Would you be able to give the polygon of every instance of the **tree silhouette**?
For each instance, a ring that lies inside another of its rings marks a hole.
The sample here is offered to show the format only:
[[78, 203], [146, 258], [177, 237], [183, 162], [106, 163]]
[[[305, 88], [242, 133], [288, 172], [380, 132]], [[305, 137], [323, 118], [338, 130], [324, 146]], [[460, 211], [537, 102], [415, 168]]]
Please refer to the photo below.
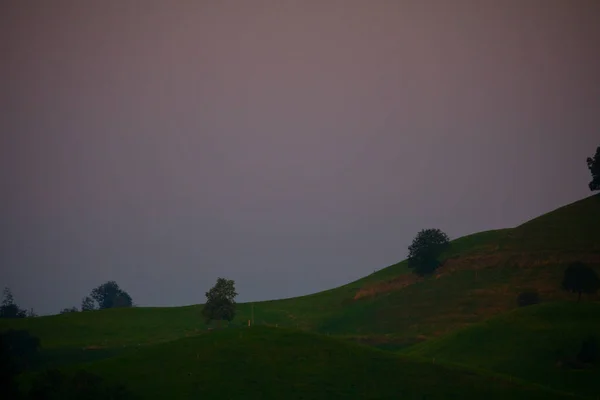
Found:
[[414, 270], [418, 275], [424, 275], [432, 272], [439, 267], [440, 263], [437, 259], [441, 254], [449, 245], [449, 239], [447, 235], [439, 229], [424, 229], [418, 233], [409, 247], [408, 262], [408, 266]]
[[236, 304], [234, 300], [237, 295], [234, 285], [234, 281], [223, 278], [218, 278], [214, 287], [209, 290], [206, 294], [207, 301], [203, 308], [202, 313], [206, 319], [207, 323], [209, 323], [213, 320], [217, 320], [220, 328], [220, 321], [223, 320], [231, 321], [235, 315], [235, 308]]
[[81, 306], [81, 311], [92, 311], [96, 309], [96, 307], [94, 301], [91, 297], [87, 296], [83, 298]]
[[120, 307], [131, 307], [133, 302], [131, 297], [128, 293], [121, 289], [115, 281], [109, 281], [92, 290], [90, 297], [96, 301], [99, 309], [104, 309]]
[[587, 164], [592, 176], [592, 180], [589, 184], [590, 191], [595, 191], [600, 190], [600, 145], [596, 150], [595, 156], [593, 158], [587, 157]]
[[22, 309], [15, 303], [13, 294], [11, 290], [7, 287], [5, 287], [3, 293], [3, 298], [2, 303], [0, 306], [0, 318], [24, 318], [28, 315], [26, 310]]
[[562, 284], [563, 289], [574, 293], [578, 293], [578, 302], [580, 301], [582, 293], [591, 294], [596, 293], [600, 287], [600, 280], [594, 270], [581, 262], [574, 262], [568, 266], [564, 273]]

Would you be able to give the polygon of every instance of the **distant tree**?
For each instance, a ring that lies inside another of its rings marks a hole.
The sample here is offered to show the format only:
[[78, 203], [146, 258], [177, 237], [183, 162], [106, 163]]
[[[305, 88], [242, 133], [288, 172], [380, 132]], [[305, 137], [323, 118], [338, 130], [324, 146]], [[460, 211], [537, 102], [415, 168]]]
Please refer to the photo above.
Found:
[[120, 294], [116, 296], [113, 302], [112, 308], [114, 308], [133, 307], [133, 304], [132, 299], [127, 293], [123, 292], [123, 294]]
[[234, 281], [223, 278], [218, 278], [215, 286], [206, 293], [206, 302], [203, 308], [202, 312], [208, 324], [213, 320], [217, 320], [220, 328], [220, 321], [223, 320], [231, 321], [234, 317], [236, 304], [234, 299], [237, 295], [234, 285]]
[[10, 288], [6, 287], [3, 290], [3, 296], [2, 305], [6, 305], [15, 304], [14, 299], [14, 297]]
[[423, 275], [431, 273], [439, 267], [440, 263], [437, 259], [450, 244], [449, 237], [439, 229], [424, 229], [418, 233], [409, 247], [408, 262], [408, 267], [413, 269], [418, 275]]
[[592, 180], [589, 184], [590, 191], [595, 191], [600, 190], [600, 145], [596, 150], [595, 156], [593, 158], [587, 157], [587, 166], [590, 171], [592, 176]]
[[527, 291], [519, 294], [517, 298], [517, 302], [519, 306], [519, 307], [523, 307], [531, 305], [538, 304], [540, 301], [539, 295], [537, 292], [533, 291]]
[[131, 297], [128, 293], [121, 289], [115, 281], [109, 281], [92, 290], [90, 297], [96, 301], [99, 309], [104, 309], [120, 307], [131, 307], [133, 302]]
[[594, 270], [581, 262], [574, 262], [567, 267], [564, 273], [562, 284], [563, 289], [574, 293], [578, 293], [578, 302], [580, 301], [582, 293], [591, 294], [596, 293], [600, 287], [600, 279]]
[[27, 311], [18, 307], [14, 300], [14, 297], [10, 289], [6, 287], [3, 292], [3, 298], [2, 302], [0, 306], [0, 318], [24, 318], [28, 316]]
[[61, 313], [59, 314], [75, 313], [80, 311], [76, 308], [78, 307], [71, 307], [69, 308], [65, 308], [59, 312]]
[[81, 306], [81, 310], [82, 312], [87, 311], [92, 311], [96, 309], [96, 306], [94, 301], [91, 297], [87, 296], [83, 298]]

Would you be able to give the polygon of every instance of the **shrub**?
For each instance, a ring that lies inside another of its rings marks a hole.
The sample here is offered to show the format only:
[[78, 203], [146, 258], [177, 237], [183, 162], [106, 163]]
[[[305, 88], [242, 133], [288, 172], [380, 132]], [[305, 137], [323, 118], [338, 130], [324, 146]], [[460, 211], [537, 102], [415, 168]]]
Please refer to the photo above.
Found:
[[582, 293], [589, 294], [595, 294], [600, 288], [600, 279], [594, 270], [581, 262], [574, 262], [568, 266], [564, 273], [562, 285], [563, 289], [574, 293], [578, 293], [578, 302], [580, 301]]

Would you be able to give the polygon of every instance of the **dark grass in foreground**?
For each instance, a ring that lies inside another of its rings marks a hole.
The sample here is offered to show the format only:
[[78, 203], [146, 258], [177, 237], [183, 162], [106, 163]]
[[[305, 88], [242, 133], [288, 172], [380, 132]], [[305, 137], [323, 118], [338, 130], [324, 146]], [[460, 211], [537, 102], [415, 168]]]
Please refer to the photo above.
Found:
[[425, 342], [406, 350], [406, 354], [412, 355], [470, 366], [513, 376], [560, 390], [587, 396], [596, 399], [600, 392], [600, 358], [593, 364], [576, 369], [569, 365], [581, 349], [583, 341], [591, 337], [600, 340], [600, 303], [583, 303], [564, 302], [525, 307], [453, 333], [441, 338]]
[[569, 397], [534, 385], [511, 382], [506, 378], [492, 376], [458, 367], [454, 368], [420, 361], [329, 337], [280, 328], [252, 327], [219, 331], [143, 348], [109, 359], [81, 366], [110, 380], [126, 382], [131, 391], [145, 399], [190, 399], [194, 398], [261, 399], [477, 399], [560, 399]]

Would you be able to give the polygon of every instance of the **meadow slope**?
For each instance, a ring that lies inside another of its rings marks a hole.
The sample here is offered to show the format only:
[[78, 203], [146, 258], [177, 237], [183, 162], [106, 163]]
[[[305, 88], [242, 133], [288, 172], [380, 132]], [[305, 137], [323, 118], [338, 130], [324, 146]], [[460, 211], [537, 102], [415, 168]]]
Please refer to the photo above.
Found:
[[[523, 290], [534, 289], [540, 292], [543, 301], [570, 300], [573, 296], [560, 290], [560, 279], [566, 263], [581, 259], [600, 271], [600, 230], [594, 228], [600, 225], [600, 195], [595, 195], [543, 215], [515, 228], [484, 232], [456, 239], [447, 253], [442, 256], [444, 264], [434, 276], [423, 279], [415, 277], [403, 262], [390, 266], [359, 280], [337, 288], [301, 297], [253, 303], [256, 324], [289, 327], [350, 337], [380, 346], [405, 346], [473, 324], [517, 307], [515, 297]], [[10, 326], [27, 329], [41, 337], [46, 348], [71, 347], [109, 347], [161, 342], [183, 337], [206, 327], [201, 318], [201, 305], [169, 308], [137, 308], [45, 317], [15, 321], [0, 321], [0, 330]], [[251, 315], [251, 304], [239, 304], [234, 326], [245, 325]], [[600, 297], [595, 296], [588, 301], [599, 301]]]
[[128, 387], [143, 399], [189, 399], [193, 398], [260, 399], [464, 399], [565, 399], [571, 397], [541, 387], [464, 368], [433, 364], [329, 337], [288, 329], [255, 326], [221, 330], [157, 345], [144, 347], [120, 356], [83, 365], [86, 370], [96, 373], [112, 381], [127, 382]]
[[[438, 361], [462, 364], [510, 375], [555, 388], [585, 395], [594, 394], [588, 375], [554, 370], [549, 366], [555, 357], [547, 354], [562, 346], [559, 335], [549, 335], [555, 329], [570, 338], [567, 351], [572, 351], [581, 329], [597, 329], [588, 319], [568, 318], [575, 296], [560, 289], [560, 282], [565, 266], [575, 260], [583, 261], [600, 271], [600, 196], [596, 195], [541, 216], [518, 227], [478, 233], [454, 240], [451, 247], [442, 257], [443, 265], [432, 277], [417, 278], [403, 261], [349, 284], [315, 294], [294, 298], [239, 304], [236, 319], [224, 331], [208, 333], [201, 315], [202, 305], [167, 308], [144, 308], [117, 309], [13, 320], [0, 320], [0, 331], [8, 328], [25, 329], [42, 339], [44, 367], [65, 366], [87, 363], [90, 368], [109, 375], [128, 364], [140, 370], [127, 378], [135, 387], [138, 378], [151, 386], [162, 382], [167, 388], [169, 379], [182, 380], [182, 392], [207, 393], [205, 388], [184, 377], [147, 378], [161, 373], [155, 368], [180, 361], [168, 358], [169, 354], [184, 357], [184, 349], [192, 349], [206, 363], [234, 367], [236, 357], [252, 359], [264, 357], [261, 352], [286, 354], [290, 357], [312, 357], [309, 348], [321, 355], [321, 345], [357, 346], [348, 342], [320, 342], [330, 335], [392, 350], [408, 349], [412, 357], [429, 357], [436, 352]], [[372, 357], [396, 370], [411, 376], [405, 363], [409, 360], [362, 347], [343, 347], [349, 352], [356, 350], [364, 358], [346, 359], [339, 368], [347, 371], [349, 381], [392, 378], [366, 360]], [[539, 292], [543, 302], [560, 304], [554, 312], [563, 317], [543, 320], [544, 305], [517, 311], [516, 297], [520, 292], [533, 289]], [[319, 386], [330, 387], [318, 376], [325, 376], [340, 382], [332, 387], [333, 393], [353, 393], [339, 375], [331, 376], [314, 364], [312, 367], [324, 375], [314, 376], [314, 381], [296, 389], [305, 395]], [[479, 348], [481, 360], [463, 348], [466, 344], [452, 335], [481, 335], [480, 344], [494, 343], [495, 351]], [[298, 353], [289, 353], [291, 345], [287, 340], [297, 334], [282, 328], [320, 333], [326, 336], [299, 336]], [[255, 365], [259, 368], [285, 371], [285, 358], [274, 358]], [[413, 376], [410, 380], [402, 380], [388, 392], [398, 391], [404, 384], [408, 394], [422, 393], [410, 381], [425, 383]], [[543, 348], [531, 347], [531, 354], [518, 349], [536, 341], [532, 332], [547, 335]], [[596, 312], [600, 296], [585, 296], [586, 305], [572, 310]], [[456, 369], [420, 363], [451, 377]], [[210, 372], [195, 364], [193, 375], [210, 376]], [[249, 330], [246, 325], [250, 315], [253, 306], [256, 325]], [[360, 393], [369, 393], [369, 383], [360, 383]], [[529, 342], [515, 340], [516, 332], [527, 336]], [[336, 365], [341, 358], [327, 359], [328, 368]], [[453, 379], [477, 387], [462, 375]], [[448, 393], [455, 393], [452, 379], [448, 379]], [[239, 341], [241, 347], [245, 337], [253, 341], [234, 351]], [[162, 359], [162, 364], [142, 363], [146, 360]], [[244, 387], [253, 387], [252, 381], [237, 382]], [[295, 384], [285, 377], [285, 387]], [[506, 358], [510, 351], [519, 354], [512, 358]], [[377, 394], [385, 398], [388, 388]], [[224, 341], [217, 343], [210, 342], [216, 338]], [[536, 358], [529, 364], [523, 359]], [[355, 365], [365, 363], [362, 370]], [[149, 392], [165, 390], [157, 387]], [[574, 326], [569, 335], [567, 326]], [[268, 330], [269, 325], [280, 329]], [[124, 370], [118, 374], [128, 376]]]
[[521, 308], [452, 333], [438, 339], [430, 340], [407, 349], [403, 353], [428, 359], [435, 357], [436, 360], [470, 366], [513, 376], [560, 390], [596, 398], [600, 392], [600, 365], [591, 365], [575, 369], [569, 366], [569, 362], [574, 359], [581, 349], [583, 340], [593, 337], [600, 342], [600, 303], [591, 303], [557, 302]]

